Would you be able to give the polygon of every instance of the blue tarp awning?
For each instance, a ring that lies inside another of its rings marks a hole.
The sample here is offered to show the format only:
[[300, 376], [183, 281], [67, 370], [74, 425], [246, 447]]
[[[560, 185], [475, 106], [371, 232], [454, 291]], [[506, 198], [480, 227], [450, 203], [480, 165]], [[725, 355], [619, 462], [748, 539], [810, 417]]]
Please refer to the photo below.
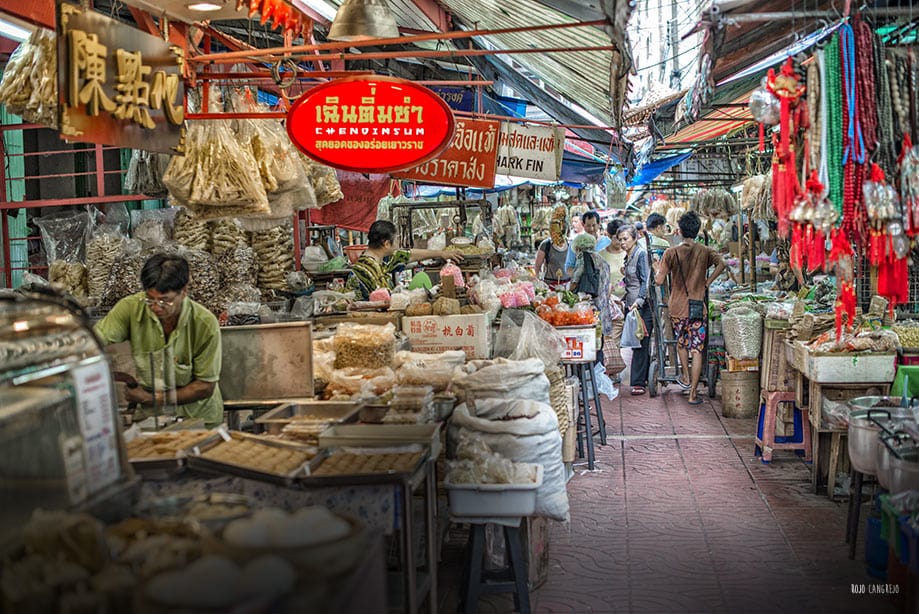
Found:
[[683, 162], [692, 156], [692, 151], [658, 159], [647, 163], [638, 169], [633, 177], [628, 183], [628, 187], [635, 187], [644, 185], [649, 183], [671, 168]]

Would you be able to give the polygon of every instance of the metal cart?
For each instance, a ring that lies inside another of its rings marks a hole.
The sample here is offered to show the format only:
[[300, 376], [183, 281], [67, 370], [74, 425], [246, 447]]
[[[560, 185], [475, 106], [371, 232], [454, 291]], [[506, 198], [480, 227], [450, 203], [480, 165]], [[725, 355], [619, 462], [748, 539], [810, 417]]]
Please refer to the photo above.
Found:
[[[651, 397], [656, 397], [660, 386], [678, 383], [681, 373], [677, 350], [677, 344], [670, 322], [668, 303], [670, 292], [669, 278], [662, 286], [656, 286], [652, 281], [648, 296], [651, 302], [652, 324], [650, 347], [651, 357], [648, 375], [648, 392]], [[717, 369], [710, 364], [708, 353], [709, 345], [709, 338], [707, 334], [701, 358], [705, 363], [699, 383], [704, 383], [708, 390], [709, 397], [714, 398]], [[649, 269], [652, 274], [650, 240], [646, 238], [646, 251], [649, 262]], [[708, 291], [706, 290], [705, 301], [708, 305]]]

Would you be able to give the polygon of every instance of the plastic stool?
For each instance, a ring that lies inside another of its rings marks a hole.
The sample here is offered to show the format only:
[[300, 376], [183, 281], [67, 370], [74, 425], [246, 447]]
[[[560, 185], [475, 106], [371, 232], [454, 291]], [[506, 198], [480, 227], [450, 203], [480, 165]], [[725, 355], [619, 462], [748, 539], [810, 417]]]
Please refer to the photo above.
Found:
[[524, 556], [519, 526], [503, 526], [508, 567], [498, 570], [484, 570], [485, 544], [485, 523], [477, 523], [471, 525], [463, 574], [462, 591], [459, 611], [468, 614], [474, 614], [477, 610], [477, 603], [480, 596], [485, 594], [513, 592], [515, 609], [522, 614], [530, 614], [530, 606], [527, 579], [526, 560]]
[[790, 436], [775, 436], [778, 406], [782, 403], [795, 403], [795, 392], [764, 392], [765, 401], [762, 403], [759, 411], [755, 450], [755, 456], [761, 456], [764, 464], [771, 462], [773, 450], [794, 450], [798, 454], [803, 453], [806, 462], [812, 462], [812, 456], [811, 435], [807, 416], [804, 410], [795, 406], [793, 416], [794, 433]]

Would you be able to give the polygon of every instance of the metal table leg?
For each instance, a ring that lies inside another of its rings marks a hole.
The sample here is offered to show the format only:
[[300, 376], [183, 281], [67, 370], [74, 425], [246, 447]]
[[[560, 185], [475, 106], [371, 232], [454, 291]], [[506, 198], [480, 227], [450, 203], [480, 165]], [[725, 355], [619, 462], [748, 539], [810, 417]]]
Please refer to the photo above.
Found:
[[605, 420], [602, 412], [596, 380], [592, 365], [585, 365], [583, 368], [583, 373], [586, 378], [589, 378], [591, 389], [593, 395], [600, 438], [600, 445], [607, 445], [607, 438], [605, 424]]
[[861, 500], [864, 476], [862, 472], [857, 471], [853, 469], [853, 476], [848, 508], [847, 519], [846, 542], [849, 546], [848, 556], [850, 560], [854, 560], [857, 546], [858, 526], [860, 518]]
[[580, 389], [585, 427], [585, 441], [587, 450], [588, 470], [594, 470], [595, 458], [593, 436], [590, 418], [590, 407], [583, 372], [584, 364], [578, 364], [577, 367], [580, 383]]

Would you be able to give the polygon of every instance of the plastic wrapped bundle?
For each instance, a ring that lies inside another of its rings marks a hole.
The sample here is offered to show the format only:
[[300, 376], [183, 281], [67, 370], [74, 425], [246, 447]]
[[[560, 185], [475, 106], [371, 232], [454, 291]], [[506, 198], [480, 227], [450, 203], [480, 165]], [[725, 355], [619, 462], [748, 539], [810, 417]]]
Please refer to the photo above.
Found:
[[257, 280], [257, 263], [254, 250], [247, 246], [238, 245], [222, 252], [216, 259], [220, 277], [221, 286], [227, 286], [233, 284], [238, 284], [254, 286]]
[[210, 234], [207, 222], [201, 220], [194, 216], [190, 211], [185, 208], [179, 208], [175, 217], [173, 233], [173, 237], [176, 242], [188, 248], [193, 249], [207, 250], [210, 238]]
[[743, 305], [737, 305], [722, 316], [722, 328], [727, 354], [736, 359], [742, 360], [755, 359], [759, 357], [761, 352], [763, 323], [761, 314], [753, 308]]
[[213, 312], [219, 313], [225, 305], [226, 301], [222, 299], [221, 294], [220, 274], [214, 259], [209, 253], [201, 250], [182, 250], [180, 254], [188, 260], [189, 266], [190, 278], [188, 286], [188, 293], [189, 297], [205, 306]]
[[156, 198], [161, 198], [167, 195], [168, 191], [163, 182], [163, 177], [171, 160], [171, 155], [134, 149], [125, 177], [124, 188], [128, 193], [143, 194]]
[[320, 207], [330, 204], [342, 199], [344, 195], [334, 169], [320, 164], [313, 164], [311, 168], [311, 179], [315, 194], [317, 206]]
[[218, 255], [224, 251], [240, 245], [247, 246], [249, 242], [248, 236], [236, 219], [227, 218], [215, 220], [208, 223], [208, 227], [210, 232], [209, 244], [210, 250], [213, 254]]
[[262, 289], [282, 289], [286, 287], [286, 275], [294, 268], [292, 230], [288, 224], [263, 231], [250, 232], [250, 244], [255, 252], [258, 265], [258, 287]]
[[110, 272], [115, 262], [123, 252], [125, 243], [125, 238], [118, 227], [105, 224], [96, 229], [86, 247], [87, 290], [89, 296], [97, 299], [101, 297], [107, 285]]
[[394, 357], [395, 329], [391, 323], [384, 326], [345, 323], [340, 325], [334, 338], [334, 345], [336, 353], [335, 368], [340, 369], [350, 367], [356, 367], [366, 369], [374, 369], [392, 366]]
[[55, 32], [39, 27], [33, 32], [28, 40], [20, 44], [11, 56], [3, 71], [2, 80], [0, 80], [0, 103], [4, 104], [8, 112], [21, 116], [25, 122], [34, 122], [57, 129], [58, 90], [57, 85], [57, 40]]

